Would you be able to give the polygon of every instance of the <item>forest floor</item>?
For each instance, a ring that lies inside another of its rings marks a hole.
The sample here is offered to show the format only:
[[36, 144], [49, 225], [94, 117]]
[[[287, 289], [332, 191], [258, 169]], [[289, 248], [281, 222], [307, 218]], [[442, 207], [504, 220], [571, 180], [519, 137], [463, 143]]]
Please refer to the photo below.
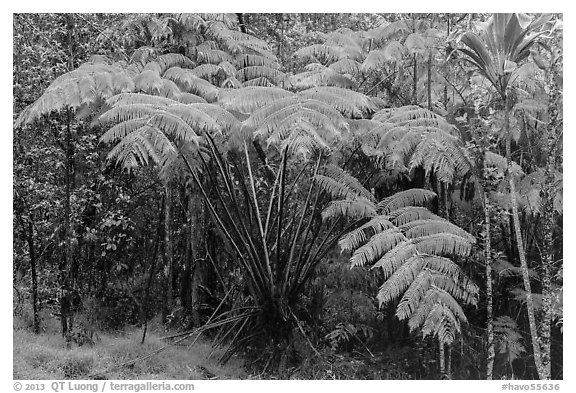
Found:
[[213, 348], [209, 342], [200, 340], [192, 345], [170, 345], [163, 351], [144, 360], [140, 360], [129, 366], [118, 368], [113, 368], [118, 364], [135, 359], [164, 347], [167, 343], [160, 338], [170, 333], [152, 329], [148, 333], [144, 344], [141, 344], [142, 329], [132, 328], [117, 334], [97, 332], [94, 346], [85, 345], [79, 346], [75, 345], [70, 349], [66, 349], [62, 335], [54, 328], [45, 330], [36, 336], [29, 327], [20, 326], [15, 315], [13, 334], [13, 378], [26, 380], [43, 379], [92, 379], [88, 376], [101, 373], [105, 379], [122, 380], [132, 380], [136, 379], [157, 380], [245, 379], [249, 377], [243, 367], [243, 362], [233, 357], [224, 365], [219, 364], [218, 360], [223, 350]]

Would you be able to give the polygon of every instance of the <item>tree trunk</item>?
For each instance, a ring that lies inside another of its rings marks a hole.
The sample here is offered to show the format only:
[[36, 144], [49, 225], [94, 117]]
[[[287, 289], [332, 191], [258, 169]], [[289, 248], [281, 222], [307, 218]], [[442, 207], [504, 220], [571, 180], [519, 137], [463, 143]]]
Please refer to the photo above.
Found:
[[428, 106], [428, 110], [432, 110], [432, 57], [432, 53], [430, 50], [427, 66], [427, 94]]
[[35, 249], [33, 237], [33, 223], [30, 217], [28, 220], [28, 242], [30, 254], [31, 277], [32, 283], [32, 296], [33, 318], [33, 330], [35, 334], [38, 334], [40, 330], [40, 322], [38, 302], [37, 272]]
[[507, 174], [509, 182], [511, 199], [512, 215], [517, 248], [520, 261], [525, 291], [526, 291], [526, 302], [532, 345], [534, 353], [534, 358], [539, 378], [543, 379], [545, 376], [543, 372], [542, 358], [540, 348], [534, 309], [534, 303], [532, 297], [532, 293], [528, 267], [524, 247], [519, 217], [514, 178], [510, 170], [511, 166], [511, 137], [509, 120], [510, 112], [508, 96], [507, 94], [504, 99], [505, 111], [506, 152], [507, 166]]
[[413, 54], [413, 75], [412, 98], [412, 102], [413, 106], [418, 104], [417, 89], [417, 78], [418, 80], [417, 71], [417, 59], [416, 54]]
[[444, 343], [440, 340], [438, 340], [439, 346], [439, 371], [442, 377], [446, 374], [445, 357], [445, 352]]
[[[491, 237], [490, 214], [490, 206], [485, 185], [482, 189], [484, 205], [484, 249], [486, 268], [486, 285], [487, 307], [487, 347], [488, 352], [487, 365], [487, 380], [492, 380], [493, 376], [493, 370], [495, 355], [494, 339], [493, 316], [493, 300], [491, 254]], [[485, 164], [483, 169], [486, 169]]]
[[154, 251], [151, 263], [150, 271], [146, 287], [144, 292], [143, 301], [143, 305], [142, 309], [143, 313], [142, 317], [144, 326], [142, 336], [141, 343], [142, 345], [145, 341], [148, 325], [150, 298], [150, 291], [153, 281], [154, 276], [156, 271], [156, 266], [158, 257], [158, 253], [159, 245], [161, 241], [161, 228], [162, 218], [164, 211], [165, 205], [163, 200], [161, 204], [160, 211], [158, 219], [158, 224], [157, 233], [154, 245]]
[[202, 266], [200, 257], [202, 244], [202, 218], [204, 214], [202, 199], [194, 189], [187, 188], [187, 197], [188, 233], [186, 245], [186, 269], [183, 275], [182, 292], [182, 304], [187, 317], [194, 327], [198, 327], [201, 323], [198, 308], [200, 301], [199, 287], [202, 281]]
[[168, 181], [165, 185], [165, 196], [164, 219], [164, 242], [165, 270], [166, 286], [164, 307], [163, 316], [163, 321], [167, 322], [167, 316], [172, 312], [173, 304], [173, 279], [174, 275], [173, 256], [171, 228], [171, 224], [172, 214], [171, 210], [172, 196], [171, 188]]
[[544, 155], [547, 159], [545, 171], [545, 179], [543, 189], [543, 237], [542, 258], [543, 272], [542, 276], [543, 316], [540, 333], [540, 343], [542, 361], [541, 368], [538, 372], [541, 379], [551, 379], [551, 331], [553, 314], [552, 303], [553, 296], [552, 289], [552, 280], [554, 265], [554, 241], [553, 237], [554, 227], [554, 198], [556, 193], [555, 184], [556, 158], [556, 145], [557, 131], [560, 127], [559, 94], [560, 89], [556, 82], [557, 70], [560, 58], [553, 53], [550, 66], [546, 71], [546, 87], [549, 98], [548, 109], [548, 116], [544, 140], [545, 146]]

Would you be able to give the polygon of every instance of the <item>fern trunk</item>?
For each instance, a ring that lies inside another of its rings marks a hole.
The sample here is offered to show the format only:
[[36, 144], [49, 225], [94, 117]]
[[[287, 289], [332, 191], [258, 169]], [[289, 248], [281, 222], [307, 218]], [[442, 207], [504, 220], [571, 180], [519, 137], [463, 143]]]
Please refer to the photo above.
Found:
[[529, 273], [524, 246], [519, 218], [518, 205], [514, 180], [511, 170], [511, 139], [510, 124], [509, 120], [510, 112], [508, 95], [506, 95], [504, 100], [505, 110], [506, 153], [507, 165], [507, 173], [510, 189], [512, 216], [517, 247], [519, 257], [526, 296], [527, 311], [535, 364], [537, 369], [539, 378], [544, 379], [545, 375], [543, 366], [536, 321]]

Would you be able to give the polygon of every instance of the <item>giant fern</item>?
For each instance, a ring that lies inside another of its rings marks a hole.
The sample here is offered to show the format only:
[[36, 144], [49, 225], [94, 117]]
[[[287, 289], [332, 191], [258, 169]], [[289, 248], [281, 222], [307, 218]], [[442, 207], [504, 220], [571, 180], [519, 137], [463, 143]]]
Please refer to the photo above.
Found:
[[[465, 231], [421, 207], [434, 198], [435, 194], [427, 190], [413, 189], [403, 191], [377, 202], [361, 196], [367, 192], [362, 186], [340, 170], [334, 173], [327, 172], [317, 176], [318, 183], [334, 199], [323, 212], [323, 218], [344, 217], [369, 220], [346, 234], [340, 239], [339, 244], [343, 251], [351, 251], [350, 266], [369, 265], [382, 271], [386, 280], [380, 289], [377, 297], [381, 305], [392, 302], [401, 297], [396, 314], [400, 319], [408, 319], [411, 329], [421, 328], [423, 335], [434, 334], [444, 343], [451, 343], [460, 328], [460, 323], [467, 321], [458, 301], [468, 304], [477, 304], [478, 287], [471, 281], [454, 261], [449, 256], [468, 256], [475, 239]], [[364, 215], [357, 212], [373, 211]]]

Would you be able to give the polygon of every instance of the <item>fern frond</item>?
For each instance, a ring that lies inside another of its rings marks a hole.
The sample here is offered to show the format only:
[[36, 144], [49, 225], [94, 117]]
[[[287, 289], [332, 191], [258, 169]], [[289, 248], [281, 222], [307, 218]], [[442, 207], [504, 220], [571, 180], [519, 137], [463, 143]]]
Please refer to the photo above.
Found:
[[18, 127], [28, 124], [45, 115], [68, 108], [75, 110], [82, 105], [89, 105], [102, 98], [105, 99], [115, 94], [132, 90], [134, 86], [131, 78], [126, 74], [126, 70], [116, 65], [85, 63], [78, 68], [55, 79], [38, 100], [24, 110], [17, 119], [14, 126]]
[[498, 353], [507, 355], [508, 361], [512, 362], [526, 352], [526, 350], [522, 342], [522, 336], [516, 323], [510, 316], [500, 316], [494, 320], [494, 332], [496, 347]]
[[345, 185], [329, 177], [322, 175], [316, 175], [315, 178], [316, 182], [321, 189], [329, 194], [332, 199], [346, 199], [353, 200], [360, 197], [356, 191]]
[[411, 331], [413, 331], [423, 326], [430, 315], [435, 306], [439, 304], [451, 311], [452, 315], [456, 317], [458, 321], [466, 322], [467, 320], [461, 306], [458, 303], [449, 293], [433, 285], [431, 285], [428, 290], [423, 299], [414, 312], [409, 317], [408, 325]]
[[116, 107], [121, 106], [135, 104], [143, 104], [152, 106], [156, 108], [159, 108], [174, 104], [177, 102], [172, 99], [167, 97], [163, 97], [146, 94], [138, 93], [121, 93], [111, 97], [106, 100], [106, 103], [112, 107]]
[[303, 58], [304, 59], [309, 58], [313, 60], [317, 60], [323, 64], [327, 64], [332, 63], [346, 56], [342, 48], [336, 46], [323, 44], [314, 44], [307, 47], [302, 48], [296, 51], [294, 54], [295, 57]]
[[413, 206], [407, 206], [402, 208], [396, 209], [389, 213], [390, 220], [397, 226], [401, 226], [405, 224], [413, 221], [422, 220], [444, 220], [441, 217], [434, 214], [429, 210], [423, 207]]
[[347, 74], [352, 76], [356, 75], [360, 72], [360, 68], [361, 64], [357, 61], [353, 59], [348, 58], [344, 58], [337, 61], [329, 65], [328, 68], [340, 74]]
[[440, 233], [438, 234], [424, 236], [412, 239], [419, 252], [434, 255], [449, 255], [468, 256], [472, 247], [472, 243], [466, 238], [450, 233]]
[[389, 214], [389, 213], [404, 207], [424, 204], [430, 201], [436, 197], [435, 193], [431, 191], [423, 189], [417, 189], [415, 188], [399, 192], [391, 196], [384, 199], [375, 206], [381, 214]]
[[358, 198], [353, 200], [339, 200], [330, 202], [326, 208], [322, 212], [322, 219], [326, 220], [342, 216], [353, 219], [371, 218], [377, 215], [373, 205], [369, 200], [362, 198]]
[[389, 23], [385, 23], [373, 29], [369, 30], [368, 35], [371, 38], [376, 42], [386, 41], [395, 36], [404, 33], [411, 31], [406, 21], [404, 20], [399, 20]]
[[264, 66], [255, 65], [242, 68], [237, 72], [237, 78], [241, 81], [246, 82], [255, 79], [261, 78], [265, 78], [272, 82], [275, 85], [281, 85], [287, 81], [287, 76], [282, 72], [275, 68]]
[[207, 101], [203, 98], [194, 94], [185, 92], [181, 92], [175, 99], [179, 102], [183, 104], [184, 104], [207, 103]]
[[332, 142], [338, 140], [341, 134], [339, 129], [332, 123], [332, 119], [318, 112], [302, 107], [298, 111], [282, 116], [284, 112], [291, 110], [293, 108], [285, 108], [270, 116], [261, 124], [255, 132], [255, 135], [264, 138], [270, 143], [277, 144], [289, 137], [293, 130], [303, 130], [314, 135], [319, 132], [323, 133], [322, 139]]
[[[286, 116], [296, 113], [305, 108], [318, 112], [327, 117], [336, 129], [345, 129], [347, 125], [346, 121], [340, 113], [330, 106], [320, 101], [314, 100], [305, 100], [296, 96], [292, 96], [287, 98], [277, 100], [266, 106], [253, 112], [248, 119], [243, 122], [246, 127], [258, 127], [267, 123], [270, 127], [275, 128], [277, 124], [281, 123]], [[272, 129], [267, 132], [272, 132]]]
[[279, 63], [267, 57], [259, 55], [249, 54], [243, 54], [236, 57], [236, 63], [239, 68], [243, 68], [257, 66], [275, 69], [279, 69], [281, 67]]
[[413, 243], [409, 240], [404, 240], [396, 245], [393, 249], [388, 252], [373, 265], [371, 269], [381, 268], [384, 275], [384, 279], [386, 279], [408, 260], [416, 255], [417, 251]]
[[479, 290], [476, 284], [462, 273], [454, 277], [442, 273], [434, 275], [434, 284], [439, 288], [441, 288], [455, 298], [467, 304], [477, 305], [478, 297]]
[[166, 79], [162, 79], [162, 87], [159, 89], [158, 94], [163, 97], [169, 98], [174, 100], [181, 95], [181, 92], [179, 88], [175, 83], [171, 81]]
[[109, 143], [114, 142], [120, 140], [129, 134], [139, 129], [145, 125], [148, 119], [136, 118], [138, 119], [132, 119], [121, 122], [115, 125], [109, 129], [100, 137], [100, 141], [104, 143]]
[[383, 49], [378, 49], [370, 51], [364, 60], [360, 68], [362, 72], [368, 73], [379, 69], [386, 63], [394, 63], [402, 60], [402, 56], [405, 49], [403, 45], [397, 41], [392, 41]]
[[220, 68], [218, 65], [210, 64], [202, 64], [190, 70], [190, 74], [202, 79], [209, 81], [211, 80], [211, 78], [219, 72]]
[[139, 166], [148, 164], [150, 159], [157, 164], [160, 161], [159, 156], [175, 155], [177, 151], [165, 135], [151, 126], [147, 125], [128, 135], [124, 138], [112, 149], [108, 155], [109, 160], [114, 160], [124, 168], [129, 169]]
[[[376, 216], [366, 223], [348, 233], [340, 239], [338, 243], [341, 251], [350, 251], [358, 248], [361, 244], [365, 243], [368, 238], [387, 229], [393, 228], [393, 225], [386, 216]], [[325, 187], [321, 185], [321, 187]]]
[[294, 94], [283, 89], [275, 87], [247, 87], [247, 88], [236, 90], [222, 90], [219, 96], [219, 100], [227, 110], [235, 110], [247, 114], [251, 113], [257, 109], [269, 105], [277, 100], [295, 96]]
[[[496, 153], [487, 150], [485, 153], [484, 158], [486, 166], [498, 168], [504, 172], [507, 170], [508, 163], [506, 158]], [[510, 172], [515, 176], [523, 176], [524, 173], [521, 167], [515, 161], [511, 161], [511, 165]]]
[[204, 47], [198, 46], [196, 49], [196, 58], [199, 63], [206, 64], [219, 64], [223, 62], [232, 62], [233, 60], [231, 56], [227, 53], [221, 50], [217, 49], [212, 49], [208, 47]]
[[199, 109], [208, 104], [191, 104], [187, 105], [183, 104], [176, 104], [168, 107], [164, 110], [169, 114], [172, 114], [180, 119], [193, 129], [204, 132], [217, 133], [221, 132], [221, 129], [215, 120], [201, 109]]
[[233, 134], [240, 131], [241, 124], [237, 117], [232, 114], [223, 108], [215, 104], [202, 103], [190, 104], [191, 108], [197, 109], [205, 113], [212, 118], [220, 128], [220, 130], [216, 128], [206, 128], [207, 131], [212, 132], [223, 132], [227, 135]]
[[421, 330], [424, 337], [430, 334], [432, 335], [436, 335], [439, 340], [444, 344], [449, 344], [453, 342], [457, 333], [460, 332], [460, 324], [450, 309], [442, 303], [435, 303], [422, 326]]
[[355, 88], [356, 84], [351, 79], [334, 71], [329, 68], [321, 66], [325, 68], [304, 72], [290, 76], [289, 80], [292, 87], [299, 90], [308, 89], [319, 86], [331, 86], [349, 89]]
[[241, 86], [244, 87], [278, 87], [274, 83], [267, 78], [265, 77], [259, 77], [254, 79], [253, 79], [245, 81], [246, 82], [241, 82]]
[[402, 241], [406, 240], [405, 236], [396, 228], [394, 227], [378, 233], [371, 237], [369, 241], [355, 251], [350, 259], [351, 266], [363, 266], [367, 264], [371, 264], [398, 245]]
[[[173, 111], [168, 111], [164, 113], [162, 112], [155, 113], [148, 122], [151, 126], [152, 125], [166, 134], [172, 136], [177, 139], [189, 142], [194, 142], [197, 146], [199, 143], [199, 138], [192, 127], [189, 125], [187, 121], [183, 120], [181, 116], [171, 113]], [[195, 120], [194, 123], [199, 124]]]
[[428, 219], [418, 220], [409, 222], [399, 227], [399, 229], [403, 231], [408, 238], [414, 238], [442, 233], [449, 233], [457, 235], [466, 239], [471, 243], [475, 243], [475, 238], [466, 231], [444, 219], [436, 219], [434, 220]]
[[380, 288], [377, 297], [380, 305], [388, 303], [399, 297], [410, 285], [421, 271], [423, 266], [423, 262], [421, 256], [415, 255], [409, 259], [398, 268], [384, 283]]
[[302, 97], [314, 99], [324, 102], [332, 106], [339, 111], [345, 116], [350, 117], [360, 118], [369, 113], [375, 109], [369, 98], [363, 94], [349, 90], [331, 86], [322, 86], [306, 90], [299, 93]]
[[328, 177], [343, 185], [349, 189], [359, 197], [361, 197], [371, 201], [375, 200], [374, 199], [373, 195], [353, 176], [338, 166], [334, 165], [329, 165], [325, 167], [324, 175]]
[[396, 309], [396, 317], [401, 320], [409, 318], [418, 308], [433, 282], [433, 275], [426, 269], [422, 269], [416, 276], [404, 293], [401, 298]]
[[143, 71], [153, 71], [161, 75], [170, 68], [177, 66], [179, 67], [190, 68], [194, 66], [194, 63], [187, 57], [181, 54], [177, 53], [169, 53], [165, 54], [162, 54], [152, 61], [146, 64]]
[[198, 77], [193, 74], [192, 70], [187, 69], [183, 69], [179, 67], [173, 67], [164, 72], [164, 78], [168, 79], [176, 83], [183, 91], [192, 93], [202, 97], [209, 102], [214, 102], [218, 95], [219, 89], [207, 81]]
[[115, 106], [105, 112], [100, 116], [99, 121], [103, 123], [110, 122], [116, 122], [114, 123], [122, 122], [128, 120], [137, 119], [148, 118], [154, 115], [158, 109], [155, 105], [149, 104], [141, 104], [138, 103], [134, 104], [128, 104], [120, 106]]
[[163, 85], [160, 75], [156, 70], [146, 69], [134, 78], [135, 89], [149, 94], [158, 94]]

